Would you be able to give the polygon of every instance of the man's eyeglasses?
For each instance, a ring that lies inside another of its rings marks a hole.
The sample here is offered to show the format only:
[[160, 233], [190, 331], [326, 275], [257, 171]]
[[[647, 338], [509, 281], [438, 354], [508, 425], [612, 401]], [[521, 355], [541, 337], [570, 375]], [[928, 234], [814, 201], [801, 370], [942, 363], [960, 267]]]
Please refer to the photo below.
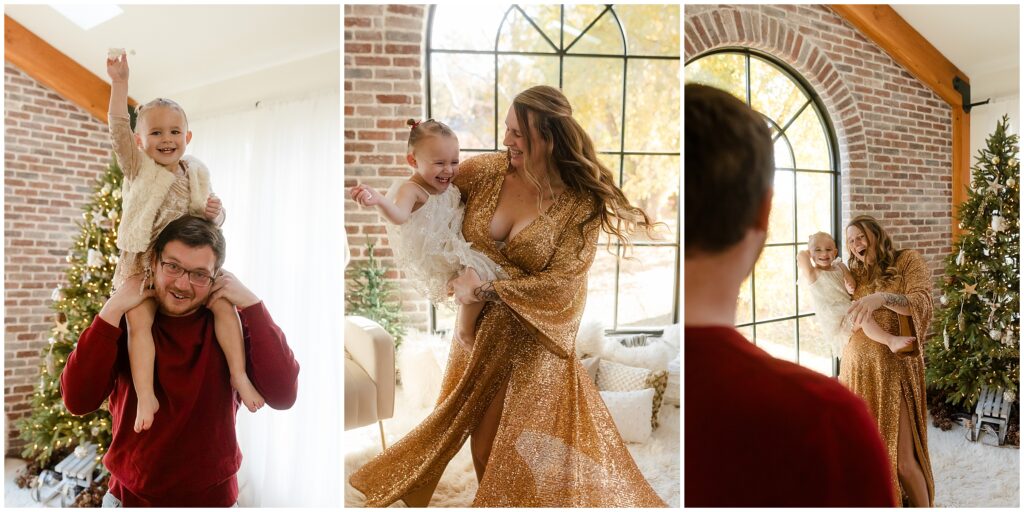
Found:
[[189, 277], [189, 282], [193, 285], [199, 287], [207, 287], [213, 284], [215, 278], [204, 270], [187, 270], [178, 264], [171, 262], [159, 261], [160, 267], [165, 274], [174, 278], [178, 278], [187, 273]]

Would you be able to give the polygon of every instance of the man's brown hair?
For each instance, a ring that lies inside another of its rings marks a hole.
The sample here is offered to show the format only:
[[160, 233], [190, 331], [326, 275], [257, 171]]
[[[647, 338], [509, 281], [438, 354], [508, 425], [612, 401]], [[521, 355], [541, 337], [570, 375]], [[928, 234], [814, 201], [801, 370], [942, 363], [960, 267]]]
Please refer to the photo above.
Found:
[[737, 98], [716, 88], [688, 83], [685, 87], [685, 253], [700, 252], [717, 253], [739, 242], [754, 223], [773, 185], [775, 168], [773, 145], [766, 121], [757, 113]]
[[185, 215], [171, 222], [158, 234], [153, 247], [155, 256], [159, 259], [165, 246], [172, 241], [178, 241], [193, 249], [208, 246], [212, 249], [216, 259], [214, 271], [219, 272], [225, 260], [226, 254], [226, 243], [220, 228], [210, 221], [189, 215]]

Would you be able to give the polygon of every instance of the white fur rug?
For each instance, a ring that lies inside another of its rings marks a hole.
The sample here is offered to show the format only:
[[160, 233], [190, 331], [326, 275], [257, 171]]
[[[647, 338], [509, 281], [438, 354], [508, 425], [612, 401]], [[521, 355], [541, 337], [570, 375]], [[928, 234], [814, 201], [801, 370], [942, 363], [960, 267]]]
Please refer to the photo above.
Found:
[[[416, 350], [399, 350], [398, 359], [403, 385], [397, 391], [395, 417], [384, 422], [385, 432], [389, 446], [413, 428], [428, 415], [439, 392], [439, 384], [446, 359], [447, 349], [440, 340], [424, 336], [407, 339], [402, 348], [417, 346]], [[645, 444], [626, 444], [642, 472], [654, 489], [670, 507], [680, 507], [680, 409], [666, 404], [660, 411], [660, 426]], [[468, 441], [449, 464], [433, 496], [430, 507], [470, 507], [478, 487]], [[346, 447], [345, 468], [345, 507], [362, 507], [364, 503], [358, 492], [347, 483], [347, 477], [381, 451], [379, 433], [376, 424], [345, 432], [344, 443]]]
[[935, 502], [937, 507], [967, 507], [978, 508], [1005, 507], [1020, 508], [1020, 450], [1013, 447], [996, 447], [966, 440], [964, 427], [957, 425], [950, 431], [942, 431], [929, 423], [928, 437], [929, 451], [935, 483]]

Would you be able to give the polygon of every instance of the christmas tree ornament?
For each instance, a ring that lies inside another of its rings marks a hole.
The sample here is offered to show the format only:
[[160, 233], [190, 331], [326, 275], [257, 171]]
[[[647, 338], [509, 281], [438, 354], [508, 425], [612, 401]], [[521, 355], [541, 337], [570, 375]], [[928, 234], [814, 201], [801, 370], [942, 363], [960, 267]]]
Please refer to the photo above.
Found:
[[1004, 231], [1006, 229], [1006, 225], [1004, 220], [999, 214], [995, 214], [992, 218], [991, 225], [992, 230], [997, 233]]
[[963, 294], [965, 298], [966, 298], [972, 295], [977, 295], [976, 289], [977, 287], [977, 283], [971, 284], [964, 283]]
[[67, 322], [59, 322], [54, 326], [53, 330], [54, 336], [62, 338], [68, 335], [69, 331]]
[[64, 281], [51, 290], [49, 305], [57, 315], [43, 349], [38, 354], [38, 386], [32, 395], [28, 414], [16, 423], [20, 438], [26, 447], [21, 455], [44, 468], [57, 461], [50, 458], [63, 455], [86, 438], [104, 450], [110, 441], [109, 409], [105, 407], [81, 416], [71, 415], [64, 406], [60, 391], [59, 379], [68, 358], [77, 345], [77, 337], [90, 325], [101, 309], [109, 291], [112, 267], [108, 266], [110, 255], [117, 255], [115, 223], [109, 220], [119, 217], [120, 201], [111, 199], [112, 195], [119, 193], [123, 177], [116, 161], [112, 161], [106, 172], [96, 181], [91, 198], [82, 202], [80, 232], [65, 252]]
[[1015, 401], [1016, 397], [1014, 391], [1010, 389], [1006, 389], [1003, 394], [1003, 398], [1005, 402], [1011, 403]]
[[932, 330], [943, 331], [938, 343], [924, 344], [925, 380], [930, 398], [963, 410], [974, 410], [982, 386], [1019, 389], [1020, 301], [1020, 195], [1018, 149], [1019, 137], [1009, 130], [1009, 117], [1003, 116], [996, 124], [996, 129], [986, 140], [971, 169], [971, 188], [953, 213], [960, 230], [956, 236], [955, 247], [945, 259], [945, 271], [938, 283]]
[[89, 249], [87, 255], [87, 265], [94, 268], [99, 267], [103, 265], [105, 259], [101, 252], [95, 249]]

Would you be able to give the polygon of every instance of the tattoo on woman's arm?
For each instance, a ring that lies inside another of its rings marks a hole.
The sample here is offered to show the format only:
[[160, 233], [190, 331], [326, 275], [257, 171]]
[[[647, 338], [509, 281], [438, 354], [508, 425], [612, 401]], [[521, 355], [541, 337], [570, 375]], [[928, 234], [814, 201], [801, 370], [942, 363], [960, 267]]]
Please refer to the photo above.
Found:
[[488, 301], [501, 302], [501, 298], [495, 290], [494, 288], [493, 281], [488, 281], [475, 288], [473, 293], [475, 298], [480, 301]]
[[909, 307], [909, 302], [906, 296], [904, 295], [889, 293], [884, 293], [884, 305], [888, 307]]

